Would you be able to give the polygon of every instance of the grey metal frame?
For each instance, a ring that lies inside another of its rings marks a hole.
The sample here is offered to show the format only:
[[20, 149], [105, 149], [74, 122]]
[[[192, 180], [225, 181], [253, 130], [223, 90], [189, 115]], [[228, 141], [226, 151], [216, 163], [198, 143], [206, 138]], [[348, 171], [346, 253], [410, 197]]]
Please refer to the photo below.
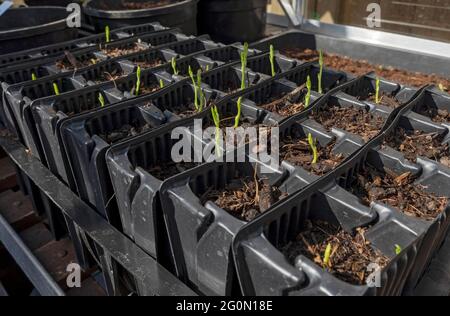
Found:
[[[102, 217], [80, 199], [35, 158], [26, 153], [25, 147], [17, 141], [10, 138], [1, 136], [0, 145], [14, 162], [49, 198], [56, 206], [110, 256], [139, 281], [143, 284], [147, 293], [158, 295], [195, 296], [194, 292], [168, 271], [157, 263], [154, 259], [112, 226]], [[0, 216], [0, 240], [41, 295], [64, 295], [64, 293], [3, 217]]]

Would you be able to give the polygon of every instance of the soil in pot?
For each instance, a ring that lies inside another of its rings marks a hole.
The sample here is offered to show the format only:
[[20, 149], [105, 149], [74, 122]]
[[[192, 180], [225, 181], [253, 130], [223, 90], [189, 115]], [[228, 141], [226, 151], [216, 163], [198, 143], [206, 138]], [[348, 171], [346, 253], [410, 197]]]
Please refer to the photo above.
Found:
[[313, 163], [313, 155], [312, 150], [308, 143], [308, 139], [292, 138], [290, 136], [280, 140], [280, 157], [281, 159], [289, 162], [294, 165], [299, 166], [309, 172], [319, 176], [323, 176], [334, 169], [344, 160], [344, 156], [340, 154], [336, 154], [332, 153], [334, 142], [325, 147], [321, 147], [320, 144], [317, 144], [318, 155], [318, 159], [317, 163]]
[[418, 156], [424, 157], [439, 162], [448, 167], [450, 167], [450, 153], [449, 144], [445, 143], [445, 144], [442, 143], [444, 136], [437, 133], [427, 133], [416, 130], [406, 130], [402, 128], [398, 128], [395, 132], [387, 138], [384, 144], [393, 148], [403, 153], [408, 160], [416, 162]]
[[[373, 65], [365, 61], [355, 60], [347, 57], [331, 54], [324, 53], [324, 64], [328, 67], [347, 72], [360, 76], [372, 71], [375, 71], [378, 76], [395, 82], [414, 87], [421, 87], [433, 83], [437, 85], [441, 84], [445, 91], [450, 91], [450, 80], [439, 76], [405, 71], [389, 67], [378, 65]], [[283, 54], [289, 57], [305, 61], [311, 61], [316, 60], [320, 57], [318, 51], [307, 49], [287, 49], [282, 51]]]
[[105, 48], [100, 51], [110, 58], [114, 58], [139, 52], [148, 49], [148, 48], [144, 46], [139, 43], [133, 43], [135, 44], [131, 47], [123, 49], [119, 48]]
[[115, 143], [119, 141], [128, 137], [136, 136], [137, 135], [143, 133], [152, 129], [152, 128], [149, 124], [145, 124], [143, 125], [137, 121], [130, 124], [127, 124], [118, 129], [111, 131], [107, 133], [99, 134], [99, 136], [109, 144]]
[[362, 108], [332, 106], [315, 113], [310, 117], [323, 125], [326, 129], [331, 130], [333, 127], [342, 129], [349, 132], [360, 136], [367, 142], [378, 134], [382, 128], [385, 122], [384, 118], [378, 115], [375, 115]]
[[159, 180], [164, 181], [169, 178], [178, 174], [182, 173], [191, 169], [199, 165], [198, 163], [190, 162], [183, 162], [177, 163], [170, 161], [171, 162], [160, 163], [156, 166], [150, 167], [152, 168], [147, 169], [148, 172]]
[[63, 71], [70, 71], [94, 65], [100, 61], [98, 59], [94, 57], [90, 59], [81, 61], [79, 60], [69, 59], [66, 57], [62, 59], [57, 61], [56, 62], [56, 67], [59, 69]]
[[153, 68], [164, 64], [164, 62], [160, 59], [156, 59], [148, 61], [138, 61], [134, 62], [135, 65], [140, 67], [143, 69]]
[[277, 114], [281, 116], [286, 117], [294, 115], [301, 112], [305, 109], [305, 97], [306, 91], [304, 91], [304, 85], [285, 95], [281, 98], [274, 98], [268, 103], [259, 106], [266, 110]]
[[207, 191], [201, 198], [202, 203], [204, 204], [208, 201], [212, 201], [218, 206], [237, 218], [246, 221], [251, 221], [269, 209], [273, 204], [287, 196], [287, 194], [281, 191], [276, 187], [270, 185], [266, 178], [259, 178], [255, 173], [255, 177], [246, 177], [236, 176], [224, 189]]
[[123, 76], [123, 72], [121, 70], [117, 69], [116, 69], [111, 72], [103, 72], [101, 75], [94, 79], [94, 82], [98, 84], [108, 81], [114, 81], [122, 77]]
[[450, 112], [446, 110], [429, 107], [430, 108], [426, 108], [419, 111], [417, 112], [419, 113], [426, 116], [430, 117], [434, 122], [439, 123], [449, 123], [450, 121]]
[[[370, 273], [367, 268], [370, 264], [377, 263], [382, 270], [389, 263], [389, 259], [373, 248], [364, 236], [368, 228], [358, 228], [354, 235], [347, 233], [339, 227], [323, 221], [306, 221], [304, 230], [297, 237], [296, 241], [289, 243], [281, 250], [291, 264], [295, 265], [296, 256], [303, 255], [325, 269], [335, 277], [345, 282], [355, 285], [365, 285]], [[331, 253], [329, 259], [325, 263], [325, 251], [331, 246]]]
[[369, 206], [371, 202], [379, 202], [387, 204], [397, 208], [406, 215], [428, 221], [432, 221], [444, 211], [448, 203], [448, 199], [425, 191], [424, 187], [414, 183], [414, 178], [409, 172], [399, 175], [385, 168], [385, 172], [381, 172], [370, 166], [367, 166], [358, 174], [356, 183], [351, 187], [351, 191], [356, 195], [360, 197], [365, 204]]
[[396, 100], [396, 99], [389, 95], [384, 94], [380, 95], [380, 99], [378, 103], [376, 101], [376, 95], [374, 94], [370, 94], [367, 98], [362, 101], [369, 101], [376, 104], [380, 104], [391, 108], [396, 108], [400, 106], [402, 105]]

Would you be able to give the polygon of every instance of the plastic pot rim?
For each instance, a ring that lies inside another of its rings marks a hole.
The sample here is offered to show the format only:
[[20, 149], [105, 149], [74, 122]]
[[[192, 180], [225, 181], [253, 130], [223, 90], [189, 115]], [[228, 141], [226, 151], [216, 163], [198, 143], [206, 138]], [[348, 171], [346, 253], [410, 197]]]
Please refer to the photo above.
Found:
[[147, 9], [127, 10], [104, 10], [95, 8], [89, 5], [93, 0], [89, 0], [83, 3], [83, 10], [86, 15], [100, 18], [115, 19], [127, 19], [149, 17], [159, 15], [169, 14], [175, 9], [182, 10], [184, 7], [196, 5], [199, 0], [184, 0], [184, 1], [166, 5], [164, 6]]
[[29, 37], [41, 34], [48, 33], [55, 30], [64, 29], [67, 27], [66, 19], [69, 14], [65, 8], [54, 6], [35, 6], [31, 7], [17, 8], [9, 9], [15, 11], [21, 10], [23, 11], [32, 9], [33, 10], [51, 10], [64, 12], [67, 16], [62, 19], [39, 25], [28, 27], [23, 27], [0, 31], [0, 40], [17, 39]]

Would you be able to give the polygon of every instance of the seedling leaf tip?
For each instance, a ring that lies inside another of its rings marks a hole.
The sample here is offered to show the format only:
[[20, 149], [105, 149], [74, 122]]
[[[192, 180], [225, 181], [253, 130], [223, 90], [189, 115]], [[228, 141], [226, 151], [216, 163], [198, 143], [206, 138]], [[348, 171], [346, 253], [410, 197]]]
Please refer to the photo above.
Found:
[[376, 104], [379, 104], [381, 102], [380, 97], [380, 79], [378, 78], [376, 78], [375, 89], [375, 100]]
[[396, 244], [395, 247], [395, 251], [396, 255], [397, 255], [401, 254], [402, 250], [402, 247], [400, 245]]
[[237, 101], [237, 114], [235, 118], [235, 121], [234, 128], [238, 128], [239, 126], [241, 115], [241, 109], [242, 97], [239, 97]]
[[313, 138], [312, 134], [310, 132], [308, 135], [308, 143], [310, 147], [313, 154], [313, 159], [312, 164], [316, 164], [318, 161], [318, 152], [316, 144], [316, 142]]
[[308, 108], [310, 104], [311, 93], [312, 85], [310, 76], [308, 74], [307, 79], [306, 85], [307, 89], [307, 93], [305, 97], [305, 108]]
[[33, 71], [31, 74], [31, 77], [33, 81], [37, 80], [37, 77], [35, 73]]
[[105, 101], [103, 96], [100, 92], [98, 95], [98, 99], [101, 107], [103, 108], [105, 105]]
[[247, 66], [248, 48], [248, 42], [244, 43], [244, 48], [240, 55], [241, 59], [241, 90], [244, 90], [246, 87], [246, 70]]
[[324, 268], [328, 267], [330, 262], [332, 247], [331, 243], [328, 243], [328, 244], [325, 251], [324, 256], [323, 262]]
[[177, 65], [175, 57], [172, 57], [171, 62], [171, 66], [173, 70], [174, 75], [178, 75], [179, 73], [178, 68], [177, 70]]
[[270, 45], [270, 56], [271, 72], [273, 78], [276, 74], [275, 67], [275, 55], [274, 46], [272, 45]]
[[105, 31], [106, 43], [109, 43], [110, 41], [110, 28], [107, 24], [107, 26], [105, 26]]
[[56, 95], [60, 95], [59, 88], [57, 84], [55, 83], [53, 83], [53, 87], [55, 94]]

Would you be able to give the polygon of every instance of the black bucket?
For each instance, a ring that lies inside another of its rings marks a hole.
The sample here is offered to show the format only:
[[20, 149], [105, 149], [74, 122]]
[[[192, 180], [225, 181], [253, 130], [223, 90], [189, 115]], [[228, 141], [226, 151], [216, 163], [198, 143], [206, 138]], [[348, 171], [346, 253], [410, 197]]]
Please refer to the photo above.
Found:
[[227, 43], [238, 42], [253, 42], [259, 40], [264, 36], [267, 16], [266, 9], [269, 0], [201, 0], [199, 4], [198, 24], [199, 30], [202, 34], [207, 33], [215, 40]]
[[32, 8], [20, 8], [8, 10], [0, 19], [0, 54], [4, 54], [27, 49], [70, 40], [76, 37], [78, 33], [77, 28], [69, 28], [66, 22], [66, 18], [69, 14], [64, 8], [52, 7], [34, 7]]
[[[84, 12], [87, 16], [90, 24], [94, 26], [97, 31], [103, 30], [107, 25], [112, 29], [125, 26], [146, 23], [153, 21], [158, 21], [164, 26], [180, 28], [185, 34], [197, 34], [196, 22], [197, 8], [197, 0], [167, 0], [161, 1], [125, 0], [121, 1], [111, 0], [90, 0], [84, 3]], [[168, 4], [153, 7], [147, 6], [153, 3], [166, 3]]]

